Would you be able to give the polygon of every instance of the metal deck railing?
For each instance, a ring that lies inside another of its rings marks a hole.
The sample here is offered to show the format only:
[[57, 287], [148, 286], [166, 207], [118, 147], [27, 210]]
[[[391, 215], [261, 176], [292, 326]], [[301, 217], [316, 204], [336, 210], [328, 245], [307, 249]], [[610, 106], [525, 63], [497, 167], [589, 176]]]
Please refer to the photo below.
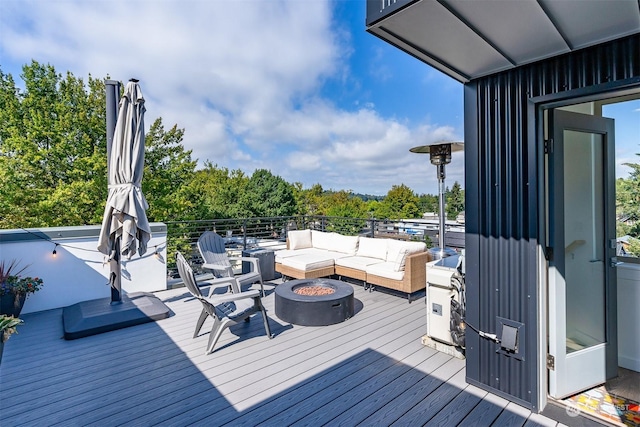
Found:
[[[423, 241], [431, 248], [437, 240], [438, 232], [437, 228], [433, 228], [415, 231], [414, 220], [383, 220], [372, 218], [353, 218], [310, 215], [292, 216], [212, 219], [207, 220], [167, 221], [167, 266], [170, 277], [175, 271], [174, 253], [179, 250], [195, 265], [202, 263], [196, 246], [197, 240], [204, 231], [211, 230], [233, 242], [232, 248], [239, 251], [259, 247], [285, 247], [287, 234], [290, 230], [309, 229], [351, 235], [374, 237], [388, 237], [406, 240]], [[458, 249], [464, 247], [464, 233], [446, 231], [445, 238], [448, 247]]]

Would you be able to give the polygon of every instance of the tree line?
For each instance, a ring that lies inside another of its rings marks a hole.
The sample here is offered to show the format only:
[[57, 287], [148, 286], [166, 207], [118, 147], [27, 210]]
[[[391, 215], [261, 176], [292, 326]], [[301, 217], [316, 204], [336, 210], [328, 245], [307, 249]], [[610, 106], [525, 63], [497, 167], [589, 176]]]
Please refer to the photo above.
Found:
[[[53, 66], [32, 62], [22, 67], [23, 90], [19, 89], [13, 76], [0, 70], [0, 221], [0, 228], [10, 228], [97, 224], [101, 223], [107, 192], [106, 125], [106, 105], [104, 80], [89, 76], [86, 82], [69, 72], [63, 75], [57, 72]], [[321, 215], [360, 218], [420, 218], [424, 212], [438, 212], [438, 196], [425, 194], [418, 195], [404, 184], [394, 185], [384, 197], [355, 194], [348, 190], [325, 190], [319, 183], [305, 189], [300, 182], [289, 183], [265, 169], [256, 170], [249, 176], [239, 169], [233, 170], [206, 161], [200, 170], [191, 152], [183, 147], [184, 130], [175, 125], [167, 130], [159, 117], [151, 125], [146, 135], [145, 165], [142, 189], [150, 205], [147, 215], [150, 221], [160, 221], [304, 215]], [[446, 215], [454, 219], [464, 208], [464, 192], [457, 181], [447, 192]]]
[[640, 256], [640, 164], [628, 163], [624, 164], [632, 169], [628, 178], [618, 178], [616, 181], [616, 215], [617, 219], [616, 224], [616, 232], [617, 236], [631, 236], [626, 249], [630, 255], [636, 256]]

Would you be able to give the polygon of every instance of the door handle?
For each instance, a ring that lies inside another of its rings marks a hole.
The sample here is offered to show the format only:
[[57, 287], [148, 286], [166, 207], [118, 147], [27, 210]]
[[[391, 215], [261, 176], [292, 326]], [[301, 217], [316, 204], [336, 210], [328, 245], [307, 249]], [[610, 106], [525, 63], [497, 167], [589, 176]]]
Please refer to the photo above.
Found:
[[614, 267], [614, 268], [623, 263], [624, 262], [618, 261], [617, 257], [613, 257], [611, 258], [610, 259], [610, 267]]

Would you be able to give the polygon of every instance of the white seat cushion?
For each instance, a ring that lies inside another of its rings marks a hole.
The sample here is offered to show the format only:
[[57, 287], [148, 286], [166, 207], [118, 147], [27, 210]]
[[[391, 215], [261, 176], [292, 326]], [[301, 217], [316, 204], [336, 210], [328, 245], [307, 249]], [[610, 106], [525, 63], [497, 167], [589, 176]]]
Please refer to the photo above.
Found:
[[324, 257], [316, 253], [310, 254], [306, 254], [284, 258], [282, 261], [282, 265], [302, 271], [308, 271], [315, 270], [320, 268], [329, 267], [334, 265], [334, 259], [331, 253], [327, 252]]
[[385, 262], [377, 258], [364, 257], [354, 256], [347, 256], [349, 257], [340, 258], [335, 260], [335, 264], [341, 266], [364, 271], [366, 266], [373, 264]]
[[396, 267], [394, 262], [381, 262], [364, 267], [367, 274], [372, 274], [378, 276], [384, 277], [389, 279], [402, 281], [404, 275], [404, 271], [396, 271], [395, 269]]
[[274, 252], [275, 262], [281, 263], [282, 259], [290, 257], [305, 254], [316, 253], [320, 250], [313, 248], [305, 248], [301, 249], [295, 249], [297, 250], [287, 249], [279, 250]]

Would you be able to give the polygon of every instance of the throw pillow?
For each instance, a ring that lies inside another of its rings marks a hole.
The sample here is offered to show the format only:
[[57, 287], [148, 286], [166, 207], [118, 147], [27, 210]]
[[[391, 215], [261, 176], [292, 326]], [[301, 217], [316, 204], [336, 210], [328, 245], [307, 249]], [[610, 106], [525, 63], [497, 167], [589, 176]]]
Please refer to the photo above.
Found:
[[331, 240], [334, 233], [330, 233], [314, 230], [311, 231], [313, 247], [317, 249], [330, 250], [331, 246]]
[[305, 230], [295, 230], [289, 231], [287, 236], [289, 241], [289, 249], [291, 250], [308, 248], [312, 248], [312, 239], [311, 230], [307, 229]]
[[387, 254], [387, 239], [378, 239], [374, 238], [360, 237], [358, 245], [357, 256], [376, 258], [386, 260]]

